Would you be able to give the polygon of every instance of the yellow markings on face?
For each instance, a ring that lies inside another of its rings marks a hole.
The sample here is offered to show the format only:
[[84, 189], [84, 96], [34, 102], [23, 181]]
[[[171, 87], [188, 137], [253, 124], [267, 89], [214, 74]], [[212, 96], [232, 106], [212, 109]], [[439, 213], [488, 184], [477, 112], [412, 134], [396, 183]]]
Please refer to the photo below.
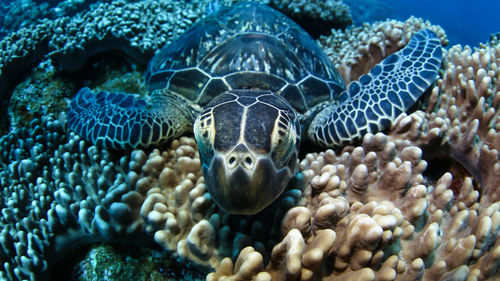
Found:
[[285, 115], [280, 111], [279, 115], [275, 122], [273, 131], [271, 137], [271, 151], [274, 151], [276, 157], [275, 161], [279, 161], [280, 164], [283, 164], [283, 161], [287, 160], [290, 152], [295, 148], [297, 136], [296, 135], [296, 131], [291, 120]]
[[[194, 131], [196, 139], [199, 141], [201, 141], [205, 144], [206, 148], [212, 147], [214, 143], [215, 133], [215, 129], [214, 118], [211, 110], [197, 117], [194, 126]], [[202, 139], [199, 140], [197, 139], [200, 138]]]

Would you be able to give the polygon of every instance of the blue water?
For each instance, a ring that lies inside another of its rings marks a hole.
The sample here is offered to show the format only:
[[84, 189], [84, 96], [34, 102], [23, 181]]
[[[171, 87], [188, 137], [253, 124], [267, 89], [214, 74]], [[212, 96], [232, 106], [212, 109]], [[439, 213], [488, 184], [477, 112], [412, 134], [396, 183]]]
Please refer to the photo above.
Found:
[[[405, 20], [412, 15], [430, 20], [431, 23], [441, 25], [444, 29], [449, 38], [450, 45], [459, 44], [465, 45], [478, 46], [480, 42], [485, 43], [489, 41], [489, 34], [500, 32], [500, 0], [477, 0], [473, 1], [457, 0], [419, 0], [415, 1], [403, 0], [379, 0], [377, 1], [390, 7], [391, 13], [391, 18]], [[360, 2], [371, 2], [366, 0]]]

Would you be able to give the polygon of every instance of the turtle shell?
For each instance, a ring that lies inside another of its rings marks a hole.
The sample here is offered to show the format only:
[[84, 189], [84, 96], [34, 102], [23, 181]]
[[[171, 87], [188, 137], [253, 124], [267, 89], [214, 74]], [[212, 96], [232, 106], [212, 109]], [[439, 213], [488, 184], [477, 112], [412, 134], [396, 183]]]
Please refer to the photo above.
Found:
[[242, 3], [227, 9], [223, 9], [199, 22], [170, 44], [161, 49], [153, 58], [146, 71], [146, 81], [150, 90], [167, 88], [203, 106], [216, 96], [228, 90], [243, 89], [269, 90], [287, 99], [294, 108], [300, 112], [304, 112], [314, 105], [330, 99], [336, 99], [344, 89], [344, 82], [326, 55], [306, 32], [283, 14], [265, 5], [256, 3]]

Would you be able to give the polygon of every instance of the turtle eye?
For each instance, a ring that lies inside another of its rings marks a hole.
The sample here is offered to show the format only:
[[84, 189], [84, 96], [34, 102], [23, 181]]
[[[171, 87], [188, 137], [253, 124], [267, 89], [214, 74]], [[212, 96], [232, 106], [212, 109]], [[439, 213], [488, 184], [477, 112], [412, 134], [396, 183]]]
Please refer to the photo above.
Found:
[[212, 115], [208, 112], [199, 116], [195, 122], [194, 127], [194, 131], [195, 135], [200, 136], [205, 140], [210, 142], [211, 137], [212, 138], [214, 129], [212, 125], [213, 123], [213, 119]]
[[213, 120], [212, 114], [208, 113], [202, 114], [197, 118], [194, 124], [194, 133], [195, 137], [201, 157], [201, 161], [207, 162], [203, 164], [209, 164], [214, 154], [213, 142], [214, 134], [214, 128], [212, 118]]
[[298, 140], [297, 132], [295, 126], [294, 120], [291, 120], [290, 116], [287, 115], [286, 112], [280, 112], [278, 119], [277, 117], [275, 128], [272, 135], [272, 155], [274, 162], [279, 166], [287, 165], [286, 164], [291, 156], [296, 150], [296, 147], [299, 145]]

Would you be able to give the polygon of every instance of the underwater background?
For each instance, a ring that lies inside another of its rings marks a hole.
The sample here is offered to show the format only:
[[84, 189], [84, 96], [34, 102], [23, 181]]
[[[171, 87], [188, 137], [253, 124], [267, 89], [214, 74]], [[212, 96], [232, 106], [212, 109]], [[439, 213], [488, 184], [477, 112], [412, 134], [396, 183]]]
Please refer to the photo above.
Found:
[[441, 25], [446, 31], [451, 45], [458, 44], [476, 46], [481, 42], [486, 43], [489, 39], [490, 34], [497, 33], [500, 28], [500, 21], [498, 18], [498, 11], [500, 8], [500, 3], [486, 0], [470, 1], [463, 0], [457, 1], [450, 0], [436, 1], [423, 0], [424, 1], [372, 0], [347, 0], [346, 2], [351, 8], [354, 23], [371, 22], [375, 20], [383, 20], [387, 18], [392, 18], [400, 20], [404, 20], [411, 16], [421, 17], [432, 22], [432, 23]]
[[217, 208], [205, 189], [196, 143], [190, 134], [154, 148], [119, 151], [100, 149], [67, 130], [65, 111], [70, 100], [81, 87], [148, 95], [143, 74], [149, 60], [158, 49], [170, 42], [219, 5], [231, 5], [238, 1], [174, 0], [114, 1], [80, 0], [52, 1], [26, 0], [0, 1], [0, 280], [229, 280], [375, 280], [500, 280], [500, 87], [498, 83], [500, 60], [500, 1], [456, 1], [339, 0], [331, 1], [260, 0], [285, 14], [310, 33], [336, 66], [347, 83], [356, 80], [384, 58], [404, 46], [417, 31], [426, 28], [436, 32], [444, 48], [445, 57], [439, 77], [416, 107], [399, 117], [391, 129], [336, 150], [315, 148], [301, 155], [298, 174], [282, 196], [269, 208], [254, 216], [227, 215]]

